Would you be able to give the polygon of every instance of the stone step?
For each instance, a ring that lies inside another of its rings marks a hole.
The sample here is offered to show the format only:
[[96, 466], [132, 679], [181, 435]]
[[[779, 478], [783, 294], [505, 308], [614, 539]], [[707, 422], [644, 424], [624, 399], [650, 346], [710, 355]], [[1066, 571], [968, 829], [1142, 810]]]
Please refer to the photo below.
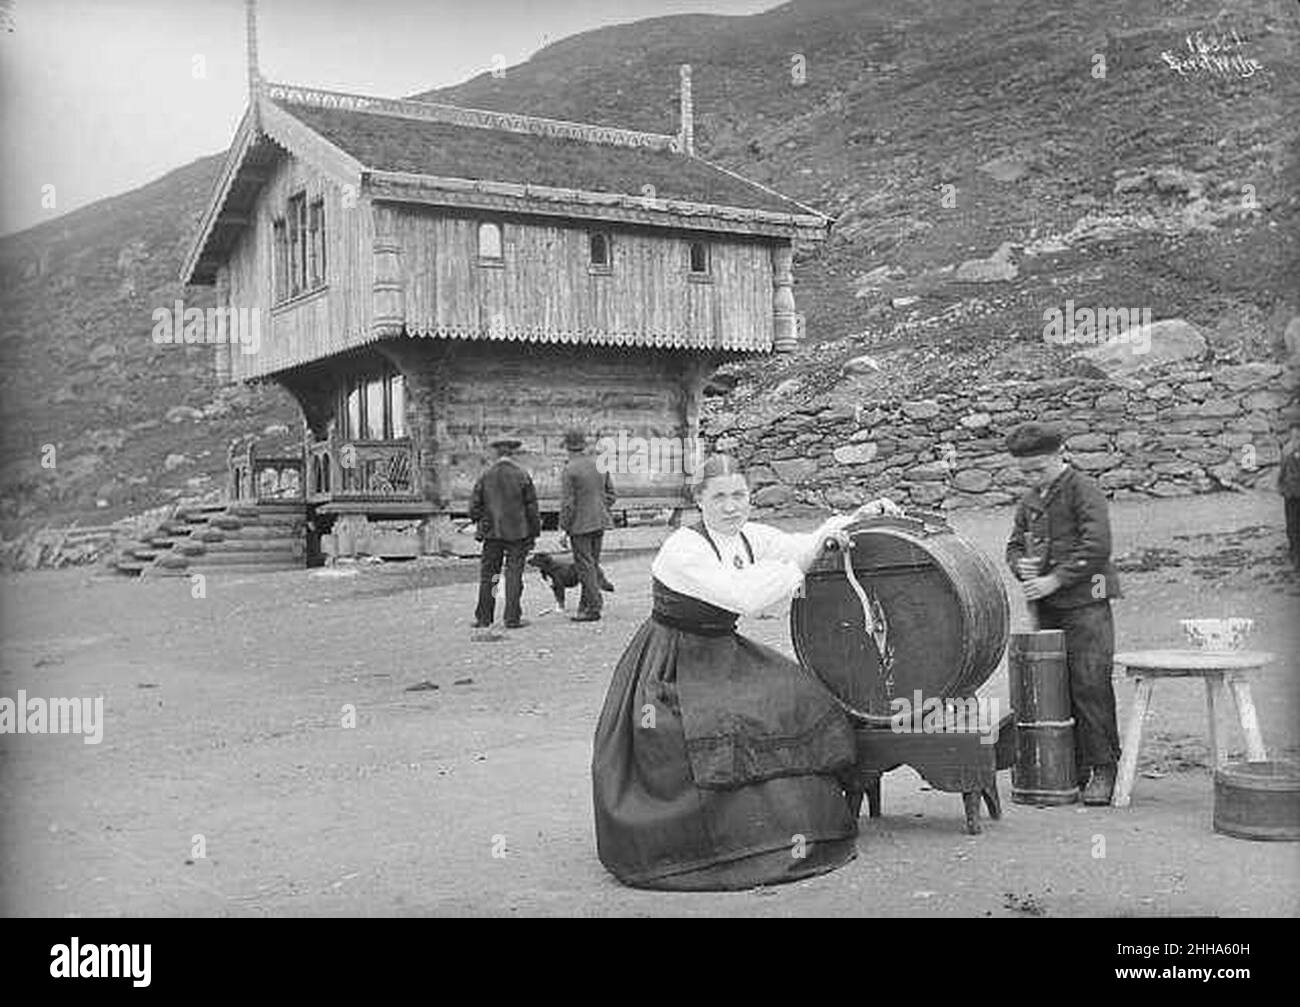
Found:
[[145, 579], [153, 579], [166, 577], [175, 578], [180, 578], [189, 577], [191, 572], [187, 568], [179, 567], [174, 568], [155, 565], [150, 565], [142, 572], [140, 576]]
[[195, 526], [182, 520], [170, 519], [161, 523], [158, 527], [159, 534], [178, 536], [187, 536], [191, 534]]
[[289, 571], [306, 571], [305, 561], [300, 560], [295, 562], [282, 562], [251, 564], [252, 563], [214, 565], [204, 564], [190, 569], [187, 574], [200, 573], [205, 575], [218, 575], [223, 576], [241, 574], [245, 575]]
[[252, 505], [231, 504], [225, 511], [233, 517], [262, 519], [269, 518], [306, 518], [306, 507], [302, 504], [295, 504], [279, 505], [267, 503]]
[[240, 517], [229, 515], [219, 515], [209, 522], [210, 527], [223, 531], [239, 531], [243, 529], [279, 529], [282, 535], [288, 530], [303, 528], [306, 519], [287, 516], [276, 516]]
[[238, 552], [206, 553], [200, 557], [187, 558], [187, 567], [192, 570], [201, 567], [222, 567], [234, 565], [260, 566], [265, 565], [289, 564], [305, 568], [305, 557], [301, 555], [295, 556], [288, 551], [265, 552], [256, 552], [244, 551]]
[[135, 545], [126, 550], [129, 555], [136, 559], [148, 562], [156, 559], [159, 555], [161, 551], [151, 546], [143, 545]]
[[298, 537], [246, 538], [241, 536], [228, 538], [223, 541], [203, 543], [207, 556], [226, 553], [239, 553], [246, 554], [259, 552], [274, 554], [286, 553], [292, 555], [304, 551], [304, 541]]
[[208, 529], [197, 534], [198, 540], [208, 542], [239, 540], [269, 540], [283, 538], [301, 538], [301, 528], [287, 525], [245, 525], [237, 529]]
[[138, 576], [150, 565], [138, 560], [118, 559], [113, 562], [113, 568], [123, 574], [134, 576]]
[[226, 504], [207, 504], [205, 505], [191, 505], [178, 509], [173, 520], [189, 523], [205, 523], [211, 516], [226, 511]]
[[145, 540], [146, 544], [151, 547], [159, 550], [172, 548], [177, 544], [177, 539], [159, 535], [154, 535]]
[[200, 556], [205, 554], [208, 548], [208, 543], [196, 541], [179, 542], [173, 549], [173, 554], [189, 557]]

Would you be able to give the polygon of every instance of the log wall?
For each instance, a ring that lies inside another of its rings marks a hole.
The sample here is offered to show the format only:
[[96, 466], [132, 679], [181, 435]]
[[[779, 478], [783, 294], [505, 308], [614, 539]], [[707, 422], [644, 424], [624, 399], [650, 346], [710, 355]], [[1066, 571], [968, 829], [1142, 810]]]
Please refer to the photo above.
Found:
[[[488, 443], [503, 432], [516, 431], [525, 444], [517, 459], [532, 473], [540, 498], [559, 501], [560, 475], [567, 457], [561, 438], [571, 426], [586, 431], [594, 455], [598, 437], [646, 438], [677, 439], [685, 450], [691, 447], [698, 432], [697, 403], [702, 380], [716, 361], [702, 354], [625, 350], [403, 339], [376, 343], [376, 348], [400, 367], [408, 380], [408, 427], [414, 439], [425, 496], [451, 511], [466, 511], [474, 481], [495, 456]], [[611, 474], [620, 499], [681, 497], [686, 465], [661, 461], [658, 471], [614, 470]]]

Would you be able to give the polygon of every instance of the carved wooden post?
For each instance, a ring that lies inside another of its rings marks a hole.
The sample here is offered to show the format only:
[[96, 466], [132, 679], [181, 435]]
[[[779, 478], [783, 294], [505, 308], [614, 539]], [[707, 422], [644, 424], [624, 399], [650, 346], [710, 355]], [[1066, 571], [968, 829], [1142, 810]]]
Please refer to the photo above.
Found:
[[699, 519], [699, 514], [692, 502], [687, 503], [696, 466], [702, 463], [707, 454], [704, 449], [700, 431], [700, 417], [704, 385], [717, 364], [716, 360], [705, 354], [692, 354], [685, 360], [680, 380], [684, 401], [683, 483], [681, 490], [685, 502], [670, 517], [670, 523], [673, 527], [693, 523]]
[[231, 306], [229, 271], [224, 265], [218, 269], [216, 280], [216, 302], [218, 309], [226, 311], [225, 335], [227, 341], [213, 345], [215, 372], [217, 383], [222, 386], [231, 382], [233, 369], [232, 344], [237, 335], [236, 322], [228, 310]]
[[793, 281], [792, 271], [793, 249], [789, 241], [772, 247], [773, 282], [773, 347], [778, 352], [792, 352], [795, 348], [799, 337], [792, 285]]
[[375, 234], [372, 245], [374, 266], [372, 331], [379, 337], [400, 336], [404, 330], [404, 292], [401, 278], [400, 243], [395, 234], [396, 219], [394, 210], [384, 203], [371, 203]]

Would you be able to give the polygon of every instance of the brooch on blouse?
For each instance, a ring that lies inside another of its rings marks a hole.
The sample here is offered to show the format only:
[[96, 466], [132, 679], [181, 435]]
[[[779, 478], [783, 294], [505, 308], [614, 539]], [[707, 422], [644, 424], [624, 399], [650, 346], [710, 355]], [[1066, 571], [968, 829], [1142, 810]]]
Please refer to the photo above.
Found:
[[738, 569], [742, 569], [745, 567], [745, 563], [739, 555], [735, 555], [737, 556], [733, 556], [733, 565]]

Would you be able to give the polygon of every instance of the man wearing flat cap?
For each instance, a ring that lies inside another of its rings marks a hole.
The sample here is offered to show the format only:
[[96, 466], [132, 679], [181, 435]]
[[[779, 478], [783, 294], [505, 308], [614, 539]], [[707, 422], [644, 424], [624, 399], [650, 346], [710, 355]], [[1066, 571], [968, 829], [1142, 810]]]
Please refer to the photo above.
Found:
[[1064, 630], [1075, 738], [1077, 778], [1086, 804], [1109, 805], [1120, 751], [1112, 677], [1114, 631], [1110, 600], [1120, 596], [1118, 578], [1110, 561], [1111, 541], [1107, 501], [1097, 482], [1066, 464], [1061, 452], [1061, 437], [1051, 426], [1025, 422], [1010, 432], [1005, 445], [1030, 485], [1018, 505], [1006, 551], [1007, 561], [1024, 588], [1025, 598], [1040, 630]]
[[603, 603], [601, 588], [608, 584], [600, 568], [600, 556], [604, 531], [613, 525], [610, 511], [616, 498], [610, 474], [602, 471], [586, 452], [586, 437], [580, 430], [568, 430], [563, 443], [570, 457], [562, 474], [562, 498], [559, 522], [561, 528], [568, 536], [581, 589], [581, 594], [577, 614], [571, 619], [582, 622], [600, 620]]
[[477, 523], [477, 536], [483, 543], [480, 567], [480, 584], [474, 624], [477, 629], [492, 625], [495, 608], [493, 586], [502, 569], [503, 559], [505, 568], [505, 600], [504, 623], [509, 630], [526, 625], [521, 617], [521, 600], [525, 559], [542, 528], [535, 487], [530, 475], [513, 457], [523, 442], [513, 434], [507, 434], [489, 442], [499, 457], [476, 481], [471, 497], [470, 518]]

